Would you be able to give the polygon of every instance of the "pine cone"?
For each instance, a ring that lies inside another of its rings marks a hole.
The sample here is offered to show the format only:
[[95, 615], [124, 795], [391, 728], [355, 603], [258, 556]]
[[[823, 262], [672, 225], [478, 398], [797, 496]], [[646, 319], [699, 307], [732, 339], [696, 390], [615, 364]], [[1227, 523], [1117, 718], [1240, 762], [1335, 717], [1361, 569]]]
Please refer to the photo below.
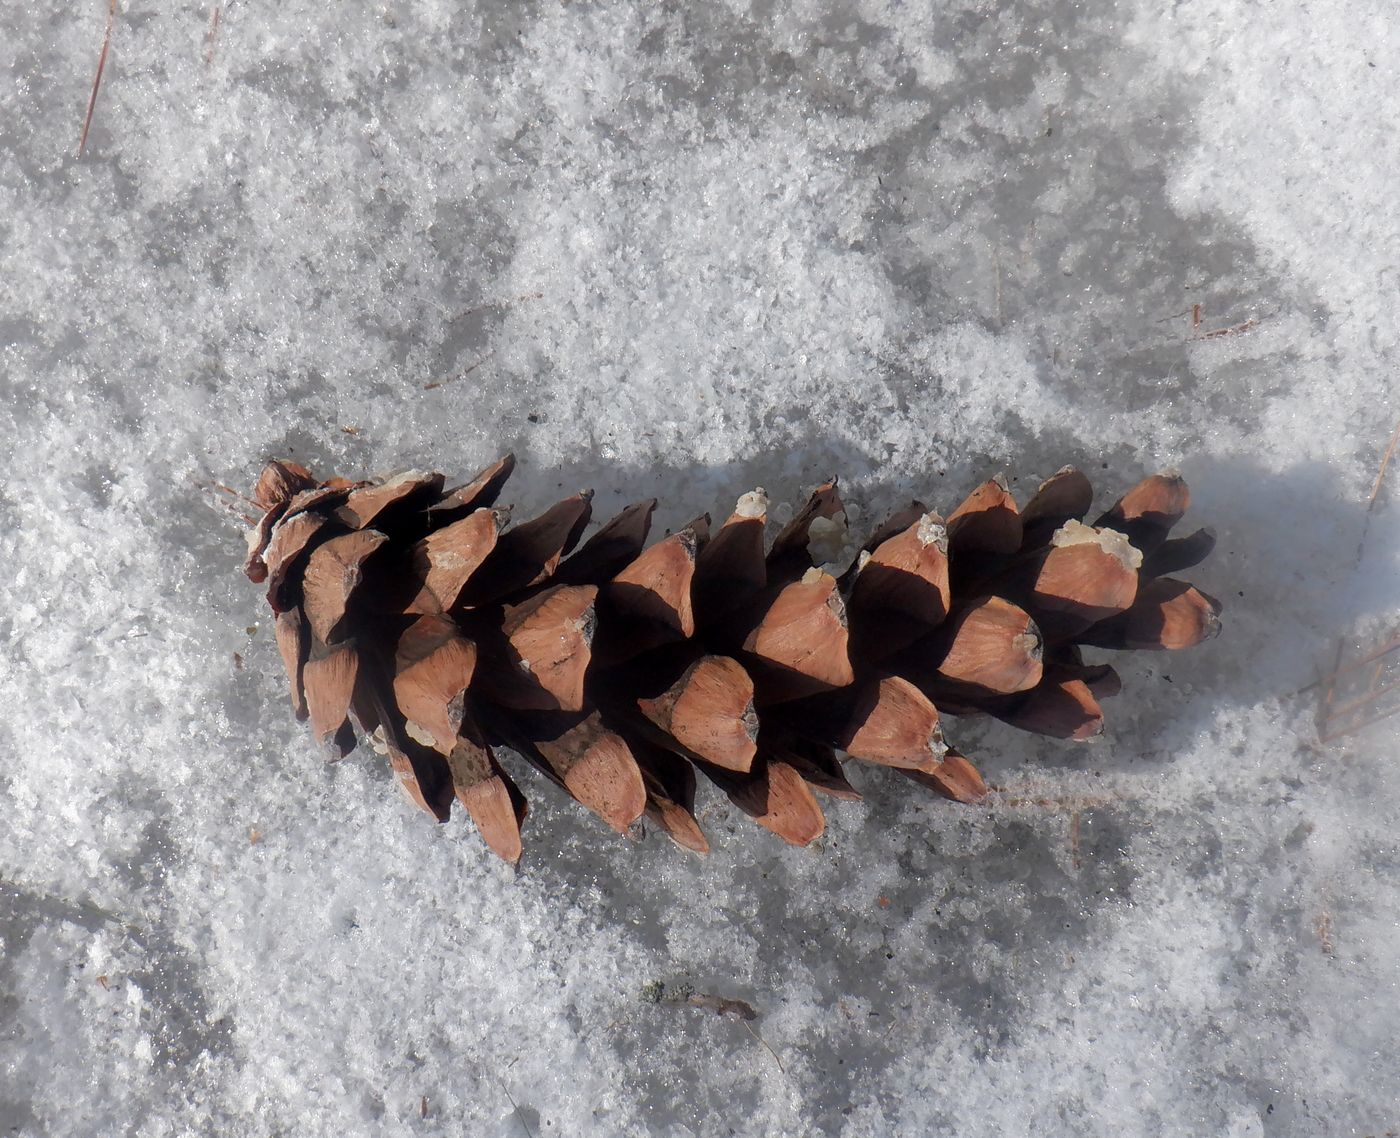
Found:
[[692, 812], [697, 769], [757, 822], [793, 844], [806, 845], [822, 833], [825, 819], [813, 792], [859, 799], [842, 773], [842, 756], [891, 768], [951, 799], [970, 804], [987, 793], [976, 767], [944, 742], [941, 714], [988, 714], [1026, 731], [1080, 741], [1102, 731], [1100, 701], [1121, 687], [1112, 666], [1085, 662], [1080, 648], [1185, 648], [1217, 633], [1219, 603], [1171, 574], [1200, 562], [1215, 544], [1209, 531], [1167, 539], [1190, 502], [1186, 484], [1176, 474], [1147, 477], [1090, 526], [1083, 523], [1093, 495], [1086, 475], [1067, 467], [1044, 483], [1022, 511], [1000, 477], [981, 485], [944, 521], [916, 501], [879, 527], [844, 574], [833, 575], [819, 551], [844, 531], [845, 514], [834, 481], [823, 484], [765, 551], [766, 497], [761, 489], [745, 495], [713, 535], [708, 515], [646, 547], [654, 500], [629, 507], [577, 547], [590, 517], [591, 492], [581, 492], [516, 527], [494, 505], [515, 463], [508, 455], [459, 488], [444, 491], [444, 475], [410, 472], [380, 483], [321, 482], [293, 462], [269, 462], [253, 495], [265, 514], [250, 536], [247, 576], [266, 585], [296, 713], [337, 756], [351, 751], [360, 732], [386, 755], [410, 799], [444, 822], [456, 797], [499, 857], [518, 861], [526, 799], [496, 759], [495, 747], [510, 747], [620, 832], [646, 814], [681, 846], [704, 853], [708, 844]]

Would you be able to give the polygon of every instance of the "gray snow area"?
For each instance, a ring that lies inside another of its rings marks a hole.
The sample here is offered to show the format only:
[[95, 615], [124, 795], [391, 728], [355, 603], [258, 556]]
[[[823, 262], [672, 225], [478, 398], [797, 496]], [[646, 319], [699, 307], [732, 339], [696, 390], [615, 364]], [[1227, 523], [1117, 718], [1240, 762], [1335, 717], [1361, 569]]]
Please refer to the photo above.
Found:
[[[120, 0], [85, 153], [75, 155], [108, 13], [105, 0], [41, 7], [0, 5], [0, 432], [10, 443], [0, 490], [0, 1133], [8, 1135], [971, 1136], [1365, 1136], [1400, 1132], [1400, 717], [1322, 745], [1316, 687], [1339, 643], [1373, 644], [1400, 624], [1400, 468], [1367, 505], [1400, 409], [1399, 23], [1386, 0], [809, 2], [158, 3]], [[224, 505], [274, 455], [354, 478], [424, 467], [462, 478], [507, 450], [521, 462], [505, 497], [521, 517], [582, 486], [596, 487], [595, 516], [658, 495], [657, 533], [763, 485], [779, 517], [834, 472], [860, 529], [916, 495], [946, 514], [979, 481], [1004, 471], [1020, 500], [1064, 463], [1093, 475], [1103, 507], [1147, 472], [1179, 468], [1220, 545], [1191, 578], [1225, 603], [1223, 635], [1189, 652], [1127, 654], [1104, 738], [1079, 746], [952, 718], [947, 733], [999, 789], [984, 806], [958, 806], [870, 766], [849, 770], [865, 801], [829, 803], [826, 835], [805, 851], [786, 847], [703, 786], [698, 807], [714, 850], [702, 861], [658, 836], [624, 840], [506, 754], [533, 801], [518, 870], [493, 859], [463, 815], [440, 827], [415, 812], [369, 747], [332, 765], [291, 715], [263, 592], [241, 576], [244, 524]], [[693, 1004], [688, 992], [751, 1004], [752, 1021]]]

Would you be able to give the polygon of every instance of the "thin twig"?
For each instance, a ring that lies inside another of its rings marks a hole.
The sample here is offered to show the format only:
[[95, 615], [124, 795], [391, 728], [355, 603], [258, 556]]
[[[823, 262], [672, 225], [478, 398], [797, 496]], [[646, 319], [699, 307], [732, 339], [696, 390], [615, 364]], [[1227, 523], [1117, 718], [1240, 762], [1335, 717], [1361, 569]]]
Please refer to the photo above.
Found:
[[244, 494], [223, 484], [215, 482], [206, 483], [194, 481], [193, 485], [201, 491], [218, 492], [252, 507], [258, 514], [255, 516], [239, 509], [234, 502], [219, 498], [211, 493], [212, 500], [208, 503], [211, 507], [226, 513], [248, 525], [256, 525], [264, 511], [255, 501]]
[[691, 1006], [714, 1012], [721, 1017], [731, 1016], [745, 1020], [757, 1018], [757, 1013], [753, 1007], [745, 1001], [708, 994], [692, 994], [684, 1001]]
[[1251, 318], [1238, 325], [1214, 329], [1206, 332], [1193, 334], [1188, 340], [1192, 341], [1207, 341], [1246, 333], [1257, 327], [1259, 323], [1257, 319]]
[[744, 1028], [772, 1055], [781, 1073], [785, 1074], [785, 1068], [779, 1056], [774, 1050], [760, 1034], [754, 1030], [750, 1024], [741, 1018], [739, 1021]]
[[[1400, 701], [1392, 700], [1389, 708], [1382, 705], [1383, 698], [1400, 691], [1400, 679], [1393, 670], [1400, 658], [1395, 656], [1400, 647], [1400, 635], [1388, 640], [1365, 655], [1342, 666], [1343, 641], [1339, 639], [1337, 660], [1331, 673], [1321, 681], [1326, 685], [1318, 711], [1318, 732], [1320, 742], [1328, 742], [1356, 732], [1374, 722], [1400, 712]], [[1369, 666], [1372, 674], [1360, 686], [1353, 682], [1341, 686], [1345, 702], [1338, 703], [1339, 681]], [[1372, 708], [1377, 709], [1374, 714], [1358, 719], [1356, 714]]]
[[425, 384], [423, 390], [431, 390], [439, 388], [445, 385], [465, 378], [493, 358], [496, 353], [493, 351], [457, 375]]
[[255, 507], [258, 505], [255, 500], [243, 493], [224, 484], [218, 483], [210, 483], [209, 485], [214, 489], [229, 495]]
[[1381, 710], [1375, 714], [1349, 724], [1342, 728], [1319, 735], [1319, 742], [1326, 743], [1354, 734], [1371, 725], [1400, 713], [1400, 705]]
[[1002, 269], [999, 249], [994, 247], [993, 251], [995, 275], [995, 291], [996, 317], [999, 328], [1004, 324]]
[[498, 1083], [510, 1102], [517, 1117], [526, 1133], [529, 1138], [535, 1138], [520, 1109], [503, 1080], [497, 1079]]
[[1398, 422], [1392, 435], [1387, 449], [1384, 455], [1374, 482], [1367, 504], [1368, 512], [1373, 509], [1381, 489], [1390, 462], [1400, 442], [1400, 422]]
[[1364, 557], [1364, 551], [1373, 519], [1374, 510], [1392, 457], [1400, 440], [1400, 423], [1398, 423], [1392, 435], [1389, 444], [1383, 456], [1368, 499], [1362, 530], [1355, 556], [1354, 568], [1359, 567]]
[[1339, 730], [1320, 737], [1319, 741], [1323, 743], [1329, 743], [1359, 732], [1365, 728], [1389, 718], [1393, 717], [1400, 712], [1400, 707], [1391, 707], [1348, 725], [1345, 729]]
[[[1317, 714], [1318, 735], [1321, 742], [1329, 742], [1356, 732], [1366, 726], [1400, 712], [1400, 705], [1379, 711], [1374, 715], [1347, 723], [1338, 724], [1341, 719], [1368, 706], [1375, 706], [1381, 697], [1395, 690], [1395, 684], [1380, 687], [1386, 666], [1384, 658], [1400, 647], [1400, 635], [1393, 635], [1390, 639], [1372, 648], [1364, 655], [1343, 665], [1345, 640], [1339, 637], [1332, 670], [1314, 683], [1299, 690], [1298, 695], [1315, 687], [1325, 685]], [[1360, 567], [1377, 503], [1391, 461], [1400, 443], [1400, 423], [1397, 423], [1379, 465], [1367, 502], [1363, 525], [1355, 556], [1353, 571]], [[1363, 694], [1335, 707], [1339, 679], [1373, 662], [1375, 671]]]
[[1326, 686], [1323, 696], [1321, 712], [1321, 716], [1325, 732], [1325, 726], [1335, 695], [1336, 680], [1341, 670], [1345, 644], [1344, 638], [1338, 636], [1333, 668], [1330, 674], [1325, 678]]
[[1375, 704], [1381, 697], [1400, 690], [1400, 680], [1384, 685], [1379, 684], [1381, 670], [1377, 671], [1364, 695], [1337, 706], [1330, 708], [1330, 720]]
[[1329, 909], [1324, 902], [1323, 908], [1314, 923], [1314, 928], [1318, 938], [1321, 951], [1327, 955], [1332, 955], [1335, 950], [1335, 944], [1333, 936], [1333, 919]]
[[461, 312], [451, 318], [453, 323], [476, 313], [491, 308], [508, 308], [524, 302], [542, 299], [545, 295], [541, 292], [532, 292], [509, 298], [492, 300], [484, 302]]
[[[1333, 719], [1338, 719], [1355, 711], [1361, 711], [1369, 707], [1376, 707], [1380, 702], [1380, 698], [1400, 691], [1400, 683], [1387, 683], [1385, 687], [1377, 687], [1366, 692], [1365, 696], [1333, 708], [1329, 722]], [[1364, 720], [1369, 724], [1400, 711], [1400, 704], [1386, 710], [1380, 711], [1374, 717]], [[1350, 735], [1358, 726], [1345, 726], [1335, 733], [1331, 738], [1343, 735]]]
[[[1168, 323], [1179, 319], [1184, 316], [1193, 315], [1193, 309], [1190, 308], [1174, 313], [1156, 319], [1154, 323], [1159, 324]], [[1194, 307], [1198, 309], [1199, 305]]]
[[83, 155], [107, 58], [117, 7], [117, 0], [110, 0], [104, 35], [82, 130], [77, 155], [80, 159]]
[[210, 24], [205, 40], [206, 49], [204, 55], [204, 61], [207, 67], [212, 63], [215, 41], [221, 18], [221, 5], [217, 3], [212, 8]]

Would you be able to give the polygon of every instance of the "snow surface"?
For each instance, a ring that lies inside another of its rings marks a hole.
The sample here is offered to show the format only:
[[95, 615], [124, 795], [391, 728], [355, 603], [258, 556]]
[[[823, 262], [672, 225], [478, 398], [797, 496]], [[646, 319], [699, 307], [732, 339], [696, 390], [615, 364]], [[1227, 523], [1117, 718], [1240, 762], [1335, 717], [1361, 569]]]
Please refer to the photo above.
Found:
[[[1384, 0], [901, 3], [227, 3], [211, 40], [209, 6], [121, 3], [87, 154], [74, 158], [107, 6], [10, 3], [0, 8], [0, 430], [14, 448], [0, 481], [0, 1131], [22, 1135], [1378, 1135], [1400, 1129], [1400, 782], [1394, 725], [1319, 747], [1310, 691], [1340, 632], [1373, 635], [1397, 620], [1400, 528], [1393, 477], [1366, 526], [1366, 501], [1398, 404], [1400, 26]], [[788, 509], [813, 482], [839, 472], [857, 525], [916, 494], [945, 511], [978, 481], [1004, 468], [1020, 493], [1067, 462], [1093, 472], [1106, 502], [1146, 471], [1179, 466], [1221, 545], [1194, 578], [1227, 602], [1223, 637], [1186, 655], [1132, 657], [1104, 741], [1078, 748], [955, 721], [948, 732], [1008, 794], [987, 809], [958, 808], [861, 769], [865, 804], [835, 804], [817, 848], [790, 851], [710, 795], [703, 805], [715, 852], [702, 863], [657, 838], [627, 844], [537, 781], [520, 873], [494, 862], [465, 821], [436, 828], [410, 810], [371, 751], [328, 766], [289, 713], [261, 594], [239, 575], [243, 540], [213, 484], [246, 488], [269, 455], [352, 475], [428, 466], [464, 476], [509, 448], [523, 461], [509, 497], [523, 509], [592, 484], [599, 509], [659, 493], [664, 527], [763, 484]], [[676, 1002], [685, 989], [751, 1003], [752, 1023]]]

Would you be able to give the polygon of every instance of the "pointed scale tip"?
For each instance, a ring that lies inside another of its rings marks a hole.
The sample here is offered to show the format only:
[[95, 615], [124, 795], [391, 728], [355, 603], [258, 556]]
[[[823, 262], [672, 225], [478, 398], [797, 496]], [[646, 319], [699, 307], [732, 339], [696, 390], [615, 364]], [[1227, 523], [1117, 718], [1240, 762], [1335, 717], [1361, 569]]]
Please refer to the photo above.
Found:
[[689, 667], [675, 683], [658, 697], [638, 700], [638, 707], [651, 722], [667, 733], [689, 752], [726, 769], [742, 772], [750, 771], [755, 756], [758, 721], [754, 706], [754, 683], [740, 662], [728, 657], [704, 656]]
[[649, 798], [646, 809], [647, 816], [678, 846], [703, 857], [710, 853], [710, 846], [704, 833], [691, 811], [680, 804], [672, 801]]
[[937, 665], [938, 674], [949, 682], [969, 685], [993, 692], [1009, 694], [1033, 688], [1041, 680], [1043, 640], [1038, 627], [1026, 611], [999, 596], [983, 597], [966, 609], [939, 633], [937, 642], [943, 656]]
[[766, 518], [769, 506], [769, 498], [763, 487], [756, 487], [755, 489], [743, 495], [737, 500], [732, 517], [740, 519], [755, 519]]
[[647, 797], [641, 773], [626, 744], [619, 736], [606, 732], [564, 776], [565, 786], [579, 801], [620, 833], [624, 833], [645, 812]]
[[811, 787], [794, 768], [786, 763], [777, 761], [768, 763], [766, 771], [766, 811], [754, 817], [758, 824], [768, 829], [789, 844], [805, 848], [822, 835], [825, 829], [824, 813], [814, 797]]
[[518, 808], [510, 789], [501, 777], [489, 777], [470, 787], [458, 789], [457, 797], [472, 818], [484, 842], [495, 855], [511, 865], [517, 865], [524, 851], [520, 823], [523, 812]]
[[298, 493], [316, 486], [316, 480], [307, 468], [294, 462], [273, 459], [267, 462], [258, 476], [252, 496], [255, 503], [265, 510], [269, 510], [275, 506], [289, 501]]
[[951, 800], [969, 805], [982, 801], [988, 795], [988, 788], [982, 776], [975, 766], [957, 751], [949, 750], [941, 760], [931, 761], [918, 768], [899, 768], [901, 774]]

